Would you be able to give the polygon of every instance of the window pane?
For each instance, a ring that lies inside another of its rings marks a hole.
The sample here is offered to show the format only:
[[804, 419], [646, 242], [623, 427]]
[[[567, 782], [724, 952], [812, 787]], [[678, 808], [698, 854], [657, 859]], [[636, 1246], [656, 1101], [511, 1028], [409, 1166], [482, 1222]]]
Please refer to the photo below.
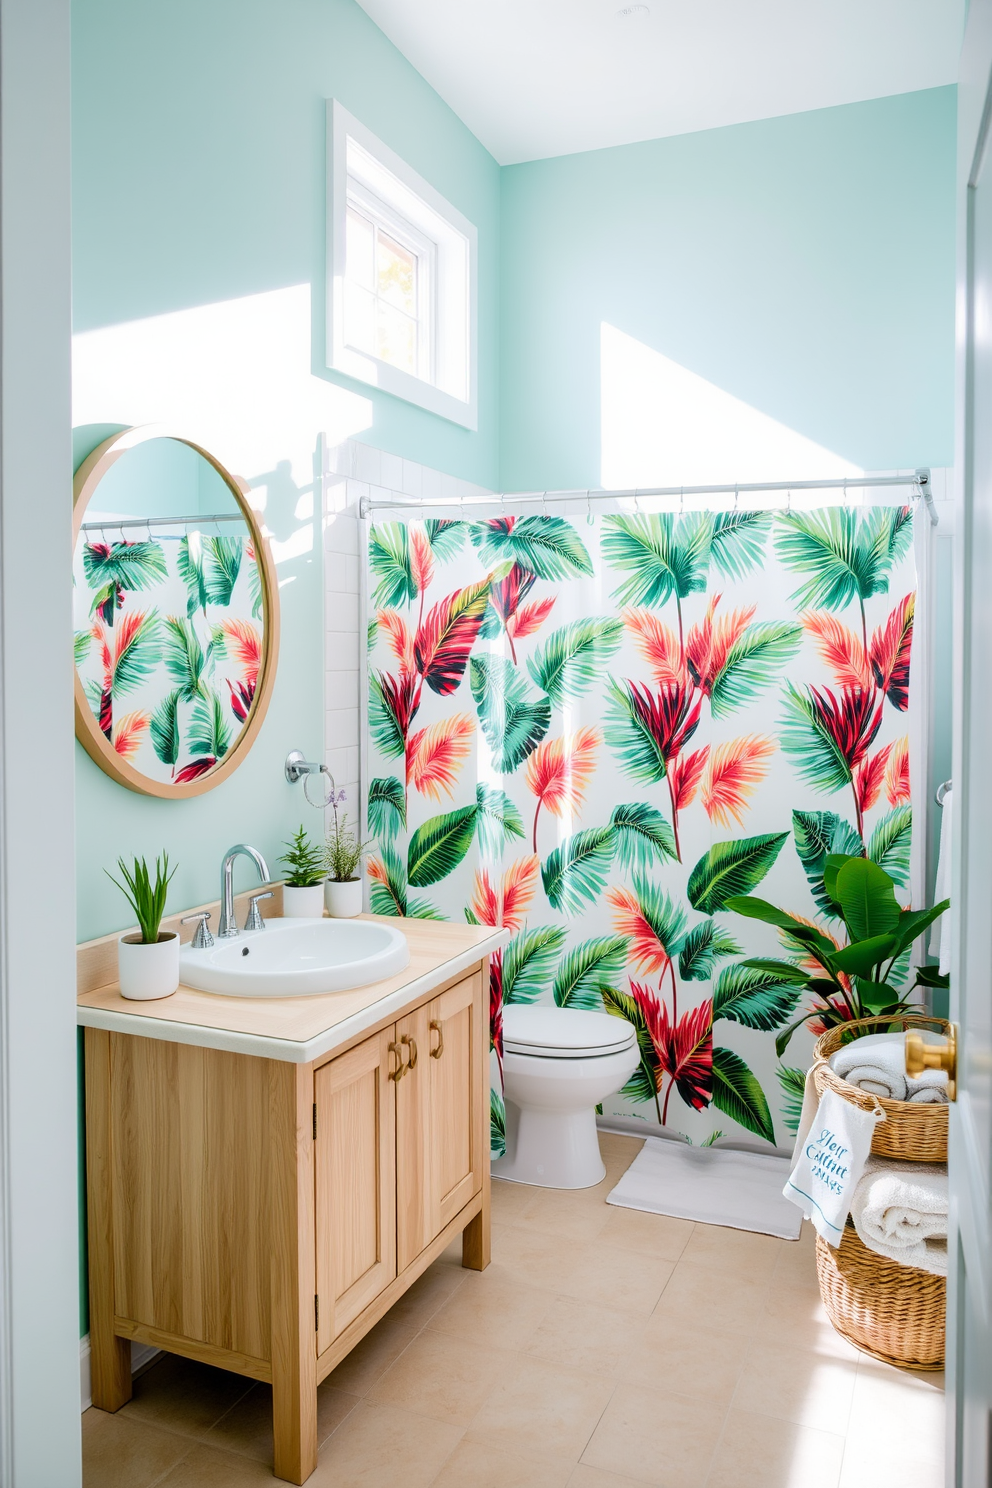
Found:
[[416, 255], [379, 230], [377, 264], [378, 272], [378, 293], [385, 300], [412, 316], [416, 316], [417, 266]]
[[384, 361], [416, 376], [416, 326], [414, 321], [392, 306], [379, 299], [377, 303], [377, 355]]
[[376, 355], [375, 340], [375, 298], [371, 293], [346, 280], [344, 284], [344, 338], [347, 345], [371, 355]]
[[373, 224], [352, 208], [347, 210], [346, 239], [346, 278], [370, 290], [374, 288], [373, 253]]

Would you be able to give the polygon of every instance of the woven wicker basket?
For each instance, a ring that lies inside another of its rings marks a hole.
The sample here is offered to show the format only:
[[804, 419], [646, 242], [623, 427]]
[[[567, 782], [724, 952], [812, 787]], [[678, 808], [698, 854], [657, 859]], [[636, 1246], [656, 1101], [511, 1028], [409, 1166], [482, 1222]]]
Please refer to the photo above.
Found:
[[819, 1236], [816, 1242], [817, 1273], [823, 1304], [836, 1330], [857, 1347], [886, 1362], [920, 1370], [936, 1370], [943, 1366], [945, 1343], [946, 1279], [918, 1269], [901, 1266], [867, 1249], [850, 1223], [845, 1229], [840, 1247], [835, 1251]]
[[846, 1100], [864, 1110], [874, 1110], [876, 1102], [885, 1110], [886, 1120], [876, 1122], [871, 1149], [874, 1154], [917, 1162], [947, 1162], [948, 1108], [947, 1104], [925, 1104], [890, 1100], [874, 1096], [850, 1084], [831, 1070], [827, 1061], [846, 1041], [853, 1030], [858, 1034], [891, 1030], [894, 1025], [904, 1029], [919, 1027], [948, 1034], [952, 1026], [943, 1019], [914, 1014], [862, 1019], [839, 1025], [818, 1038], [814, 1052], [813, 1077], [818, 1096], [828, 1088]]

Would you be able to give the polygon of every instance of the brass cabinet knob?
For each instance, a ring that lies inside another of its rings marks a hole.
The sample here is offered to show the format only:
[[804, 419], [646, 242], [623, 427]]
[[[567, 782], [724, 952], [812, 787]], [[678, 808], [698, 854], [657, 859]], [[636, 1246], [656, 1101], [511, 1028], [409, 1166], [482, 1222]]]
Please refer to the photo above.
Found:
[[388, 1044], [388, 1051], [396, 1055], [397, 1065], [396, 1069], [389, 1072], [388, 1078], [398, 1083], [406, 1071], [407, 1067], [403, 1059], [403, 1055], [401, 1045], [395, 1041]]
[[418, 1056], [416, 1041], [408, 1035], [401, 1036], [401, 1044], [407, 1047], [409, 1052], [409, 1057], [406, 1069], [412, 1070], [416, 1067]]
[[444, 1051], [443, 1031], [439, 1020], [431, 1020], [429, 1024], [430, 1031], [438, 1033], [438, 1044], [430, 1049], [430, 1056], [435, 1059], [439, 1059], [442, 1055]]
[[941, 1069], [948, 1074], [947, 1092], [949, 1100], [956, 1100], [956, 1034], [953, 1028], [945, 1040], [925, 1042], [921, 1034], [914, 1031], [907, 1031], [905, 1035], [905, 1057], [906, 1073], [909, 1078], [918, 1078], [927, 1069]]

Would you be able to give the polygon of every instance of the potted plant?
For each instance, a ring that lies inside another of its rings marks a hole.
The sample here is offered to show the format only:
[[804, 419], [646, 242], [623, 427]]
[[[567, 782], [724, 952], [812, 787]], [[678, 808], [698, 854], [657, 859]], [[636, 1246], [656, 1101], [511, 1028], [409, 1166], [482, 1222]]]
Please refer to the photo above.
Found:
[[930, 967], [918, 967], [911, 987], [900, 989], [892, 983], [906, 980], [908, 952], [916, 939], [949, 907], [949, 899], [921, 912], [901, 908], [896, 899], [894, 881], [886, 871], [865, 857], [837, 854], [825, 858], [822, 899], [829, 907], [830, 916], [843, 922], [846, 944], [799, 916], [788, 913], [757, 897], [733, 896], [726, 901], [728, 909], [777, 927], [793, 960], [751, 958], [741, 964], [790, 984], [811, 996], [813, 1004], [776, 1037], [776, 1050], [780, 1058], [797, 1028], [815, 1018], [822, 1031], [853, 1020], [919, 1010], [908, 998], [917, 986], [946, 987], [949, 979]]
[[132, 907], [139, 925], [139, 932], [127, 932], [120, 936], [118, 943], [119, 984], [122, 996], [132, 1000], [154, 1000], [172, 995], [179, 987], [179, 934], [175, 931], [160, 931], [168, 886], [176, 870], [169, 871], [168, 855], [164, 853], [155, 862], [155, 877], [153, 883], [146, 860], [135, 858], [131, 869], [119, 858], [118, 863], [123, 883], [108, 872], [108, 877], [122, 890]]
[[324, 906], [323, 885], [325, 874], [323, 854], [320, 848], [312, 843], [301, 824], [291, 841], [286, 843], [287, 851], [277, 860], [287, 868], [283, 891], [283, 917], [321, 918]]
[[345, 801], [345, 790], [335, 791], [332, 781], [330, 804], [333, 810], [333, 824], [327, 835], [324, 858], [328, 876], [324, 886], [324, 901], [328, 914], [333, 917], [355, 917], [361, 913], [363, 906], [363, 886], [360, 871], [361, 859], [366, 847], [348, 825], [347, 813], [342, 813], [339, 818], [338, 806]]

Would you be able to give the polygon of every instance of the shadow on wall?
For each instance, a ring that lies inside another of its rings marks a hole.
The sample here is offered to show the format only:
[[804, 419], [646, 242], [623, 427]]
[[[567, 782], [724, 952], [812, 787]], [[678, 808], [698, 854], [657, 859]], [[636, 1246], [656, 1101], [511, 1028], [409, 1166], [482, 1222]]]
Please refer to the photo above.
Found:
[[862, 469], [754, 408], [605, 321], [601, 327], [601, 485], [608, 490], [636, 487], [717, 484], [771, 480], [840, 478], [865, 474]]

